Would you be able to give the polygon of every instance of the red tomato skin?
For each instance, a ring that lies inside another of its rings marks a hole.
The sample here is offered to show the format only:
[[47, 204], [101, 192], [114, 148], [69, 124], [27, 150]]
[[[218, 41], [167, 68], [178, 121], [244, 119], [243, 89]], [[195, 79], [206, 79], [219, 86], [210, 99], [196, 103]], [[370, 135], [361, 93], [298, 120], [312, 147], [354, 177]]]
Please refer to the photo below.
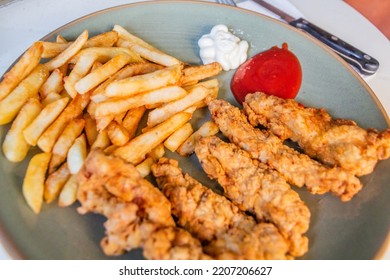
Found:
[[254, 56], [239, 67], [233, 77], [231, 84], [231, 89], [237, 101], [241, 103], [245, 100], [245, 96], [249, 93], [259, 92], [263, 92], [267, 94], [273, 95], [287, 99], [295, 98], [300, 88], [302, 81], [302, 71], [300, 63], [297, 57], [292, 52], [288, 50], [288, 46], [285, 42], [280, 49], [276, 46], [269, 49]]

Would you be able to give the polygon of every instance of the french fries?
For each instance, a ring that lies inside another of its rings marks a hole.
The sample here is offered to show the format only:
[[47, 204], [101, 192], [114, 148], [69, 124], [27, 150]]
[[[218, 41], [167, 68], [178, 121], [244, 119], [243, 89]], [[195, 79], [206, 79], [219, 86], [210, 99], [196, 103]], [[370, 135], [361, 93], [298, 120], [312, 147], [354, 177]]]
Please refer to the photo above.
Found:
[[106, 129], [110, 123], [114, 120], [115, 116], [114, 114], [113, 114], [105, 116], [96, 118], [96, 125], [97, 131], [101, 131]]
[[83, 94], [95, 87], [115, 73], [127, 64], [131, 62], [131, 56], [124, 54], [119, 54], [110, 60], [102, 66], [98, 68], [80, 80], [75, 84], [75, 88], [78, 93]]
[[24, 53], [20, 59], [12, 68], [12, 69], [3, 76], [3, 80], [0, 83], [0, 100], [6, 97], [26, 76], [30, 74], [33, 69], [37, 66], [41, 58], [43, 51], [43, 44], [40, 42], [36, 42]]
[[118, 33], [119, 37], [117, 44], [124, 47], [128, 48], [139, 54], [146, 59], [153, 62], [166, 66], [170, 66], [178, 64], [183, 64], [176, 58], [166, 54], [160, 50], [152, 46], [143, 40], [136, 36], [130, 33], [125, 29], [119, 25], [115, 25], [114, 30]]
[[46, 68], [50, 71], [51, 71], [62, 66], [63, 65], [81, 49], [87, 40], [88, 38], [88, 31], [86, 30], [79, 35], [79, 37], [72, 43], [62, 52], [45, 64]]
[[[68, 48], [73, 42], [67, 42], [63, 37], [59, 35], [56, 40], [56, 42], [38, 42], [43, 45], [43, 49], [42, 58], [52, 58], [56, 56]], [[83, 47], [83, 48], [100, 47], [110, 47], [114, 45], [118, 38], [118, 35], [116, 31], [108, 31], [108, 32], [100, 34], [91, 38], [87, 40]]]
[[64, 87], [62, 82], [63, 78], [63, 73], [58, 69], [54, 69], [56, 70], [53, 70], [48, 78], [39, 90], [41, 98], [43, 99], [49, 94], [52, 92], [60, 93], [63, 89]]
[[4, 139], [2, 147], [5, 157], [11, 162], [19, 162], [25, 159], [32, 146], [40, 150], [29, 162], [23, 184], [23, 194], [28, 204], [35, 213], [40, 213], [43, 202], [50, 203], [58, 199], [58, 206], [65, 207], [71, 205], [77, 200], [77, 174], [81, 169], [90, 150], [100, 148], [106, 153], [120, 157], [135, 165], [138, 171], [145, 177], [151, 173], [151, 165], [165, 155], [165, 148], [188, 155], [195, 140], [201, 135], [208, 135], [215, 132], [211, 124], [194, 133], [190, 121], [195, 110], [206, 105], [206, 100], [217, 96], [219, 86], [217, 79], [209, 79], [218, 74], [221, 68], [218, 64], [190, 66], [130, 33], [118, 24], [113, 30], [88, 38], [88, 31], [84, 30], [74, 41], [68, 41], [59, 34], [54, 42], [36, 42], [26, 51], [0, 82], [0, 125], [13, 122]]
[[77, 179], [77, 175], [71, 175], [63, 187], [60, 193], [58, 200], [58, 205], [61, 207], [66, 207], [72, 205], [77, 199], [77, 192], [78, 186]]
[[129, 41], [124, 40], [122, 39], [118, 39], [118, 43], [117, 41], [118, 46], [125, 47], [130, 49], [141, 56], [142, 57], [150, 61], [166, 66], [171, 66], [180, 64], [180, 61], [170, 56], [160, 52], [153, 49], [148, 48], [144, 46], [138, 45]]
[[106, 89], [105, 96], [112, 97], [127, 97], [138, 94], [137, 93], [149, 91], [172, 85], [178, 84], [181, 77], [181, 65], [176, 65], [164, 69], [158, 70], [154, 72], [142, 75], [138, 75], [133, 77], [112, 82]]
[[6, 124], [12, 121], [15, 117], [21, 108], [28, 99], [32, 97], [36, 97], [38, 95], [38, 91], [40, 87], [48, 77], [49, 73], [46, 67], [42, 65], [38, 65], [25, 79], [21, 81], [13, 91], [3, 99], [0, 102], [0, 125]]
[[149, 91], [145, 93], [135, 95], [128, 98], [118, 99], [111, 99], [96, 104], [95, 112], [94, 113], [96, 118], [98, 118], [109, 115], [112, 115], [124, 112], [137, 107], [153, 104], [156, 104], [168, 102], [179, 99], [188, 93], [182, 88], [178, 86], [169, 86]]
[[87, 156], [87, 147], [86, 138], [84, 134], [82, 134], [82, 135], [78, 137], [70, 148], [67, 155], [67, 161], [69, 170], [71, 174], [77, 174], [82, 167]]
[[87, 113], [85, 113], [83, 117], [83, 118], [85, 121], [85, 126], [84, 128], [87, 139], [89, 146], [92, 146], [95, 141], [96, 141], [98, 134], [98, 132], [96, 124], [96, 120], [95, 120]]
[[90, 150], [98, 148], [104, 149], [110, 146], [111, 143], [106, 130], [103, 130], [99, 132], [96, 139], [92, 145]]
[[147, 63], [141, 62], [143, 63], [133, 63], [124, 67], [119, 71], [113, 75], [103, 83], [101, 84], [94, 90], [91, 98], [93, 102], [98, 103], [106, 100], [109, 98], [105, 94], [105, 89], [112, 81], [119, 80], [137, 75], [149, 73], [158, 70], [162, 69], [162, 66], [151, 63]]
[[85, 119], [74, 119], [65, 127], [58, 139], [53, 147], [52, 151], [53, 155], [50, 164], [49, 173], [55, 170], [66, 158], [69, 150], [78, 136], [80, 135], [84, 128], [85, 124]]
[[195, 146], [196, 141], [201, 137], [205, 137], [214, 135], [218, 133], [219, 132], [219, 128], [218, 127], [215, 123], [211, 121], [207, 121], [196, 131], [187, 139], [184, 142], [176, 151], [177, 151], [179, 155], [184, 156], [188, 156], [194, 152]]
[[192, 135], [193, 131], [193, 129], [190, 123], [187, 123], [177, 130], [170, 136], [167, 139], [164, 143], [164, 146], [171, 151], [174, 152]]
[[148, 176], [151, 172], [151, 167], [154, 162], [163, 157], [165, 152], [164, 145], [161, 143], [147, 154], [146, 159], [137, 165], [136, 164], [136, 168], [141, 175], [143, 177], [144, 177]]
[[59, 43], [67, 43], [67, 41], [63, 36], [59, 34], [59, 35], [56, 36], [56, 42]]
[[165, 151], [163, 143], [160, 144], [150, 151], [147, 155], [155, 161], [156, 161], [164, 156]]
[[40, 99], [43, 101], [41, 102], [44, 107], [45, 107], [49, 104], [53, 102], [62, 98], [63, 97], [68, 97], [66, 96], [62, 96], [58, 93], [54, 92], [49, 93], [44, 99]]
[[23, 134], [26, 142], [31, 146], [35, 146], [40, 136], [49, 125], [56, 119], [66, 106], [70, 98], [65, 97], [58, 100], [52, 102], [43, 108], [43, 109], [35, 119], [23, 130]]
[[183, 69], [183, 75], [182, 84], [184, 85], [188, 84], [192, 84], [195, 82], [208, 78], [218, 75], [222, 70], [222, 68], [220, 64], [216, 62], [208, 64], [198, 66], [194, 66], [188, 67]]
[[108, 61], [114, 57], [120, 54], [125, 54], [129, 55], [134, 62], [144, 62], [144, 61], [140, 56], [129, 49], [120, 47], [92, 47], [90, 48], [86, 48], [82, 50], [70, 59], [69, 62], [75, 64], [81, 58], [79, 57], [88, 56], [93, 56], [97, 59], [95, 60], [104, 63]]
[[51, 155], [50, 153], [40, 153], [33, 156], [29, 163], [23, 182], [23, 188], [22, 186], [23, 195], [27, 203], [30, 207], [35, 213], [39, 213], [43, 202], [44, 186], [46, 174]]
[[68, 105], [62, 112], [59, 116], [45, 131], [39, 138], [37, 143], [41, 150], [47, 152], [51, 151], [57, 139], [67, 124], [78, 116], [82, 114], [83, 110], [85, 109], [89, 102], [90, 96], [88, 93], [83, 95], [77, 95]]
[[131, 140], [130, 142], [114, 151], [114, 155], [118, 156], [129, 162], [133, 164], [138, 164], [144, 159], [146, 154], [156, 147], [172, 134], [176, 130], [190, 120], [192, 114], [184, 112], [180, 112], [157, 126]]
[[112, 47], [118, 39], [118, 34], [116, 31], [112, 30], [101, 34], [99, 34], [87, 40], [84, 47], [86, 48], [95, 47]]
[[145, 113], [146, 109], [145, 106], [141, 106], [129, 110], [126, 115], [122, 121], [122, 123], [123, 127], [127, 130], [129, 134], [129, 138], [132, 139], [135, 135], [140, 122]]
[[208, 91], [206, 87], [200, 86], [201, 87], [196, 87], [191, 90], [187, 95], [182, 98], [172, 102], [168, 103], [167, 104], [155, 109], [149, 113], [147, 122], [147, 126], [152, 127], [164, 121], [176, 113], [184, 110], [194, 105], [202, 100], [208, 96]]
[[108, 136], [112, 144], [116, 146], [122, 146], [127, 143], [130, 139], [130, 136], [127, 130], [120, 124], [116, 121], [114, 120], [110, 122], [111, 123], [107, 126], [107, 130]]
[[70, 176], [70, 172], [67, 163], [65, 163], [59, 168], [48, 176], [45, 182], [44, 193], [44, 200], [48, 203], [50, 203], [54, 201], [58, 196]]
[[65, 80], [64, 86], [69, 95], [73, 98], [75, 98], [77, 94], [77, 92], [75, 88], [75, 84], [89, 72], [93, 65], [96, 60], [96, 56], [93, 54], [85, 54], [87, 55], [80, 56], [80, 57], [69, 75], [69, 76], [65, 77], [64, 82]]
[[26, 156], [30, 148], [30, 144], [25, 139], [23, 132], [26, 126], [28, 126], [36, 117], [41, 111], [42, 107], [38, 99], [36, 98], [30, 98], [22, 108], [18, 114], [12, 125], [5, 138], [2, 146], [3, 152], [5, 156], [9, 161], [14, 162], [19, 162], [23, 160]]
[[148, 157], [146, 159], [136, 166], [137, 171], [139, 172], [142, 177], [145, 177], [149, 175], [151, 171], [151, 167], [154, 162], [154, 160], [152, 158]]

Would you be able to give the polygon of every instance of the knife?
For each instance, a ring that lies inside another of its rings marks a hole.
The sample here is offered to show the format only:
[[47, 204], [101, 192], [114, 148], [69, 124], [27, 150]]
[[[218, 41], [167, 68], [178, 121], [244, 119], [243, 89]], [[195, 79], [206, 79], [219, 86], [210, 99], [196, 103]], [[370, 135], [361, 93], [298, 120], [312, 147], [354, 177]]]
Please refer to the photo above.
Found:
[[252, 0], [262, 6], [268, 10], [278, 15], [278, 16], [289, 24], [309, 34], [319, 40], [323, 43], [329, 47], [339, 55], [346, 61], [350, 64], [354, 66], [361, 73], [367, 75], [372, 75], [377, 71], [379, 67], [379, 63], [376, 59], [364, 52], [354, 47], [348, 43], [335, 36], [315, 25], [302, 17], [297, 19], [283, 11], [265, 1], [261, 0]]

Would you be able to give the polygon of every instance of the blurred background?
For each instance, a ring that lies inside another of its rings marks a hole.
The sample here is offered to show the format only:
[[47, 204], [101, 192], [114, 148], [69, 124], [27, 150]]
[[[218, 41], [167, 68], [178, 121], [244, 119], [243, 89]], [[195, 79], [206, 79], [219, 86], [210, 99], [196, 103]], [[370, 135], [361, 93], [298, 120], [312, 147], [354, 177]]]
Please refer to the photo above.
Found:
[[390, 0], [345, 0], [346, 4], [347, 3], [362, 14], [368, 19], [390, 40]]
[[[390, 0], [343, 0], [347, 3], [362, 14], [368, 19], [390, 40]], [[4, 5], [13, 2], [22, 0], [0, 0], [0, 5]]]

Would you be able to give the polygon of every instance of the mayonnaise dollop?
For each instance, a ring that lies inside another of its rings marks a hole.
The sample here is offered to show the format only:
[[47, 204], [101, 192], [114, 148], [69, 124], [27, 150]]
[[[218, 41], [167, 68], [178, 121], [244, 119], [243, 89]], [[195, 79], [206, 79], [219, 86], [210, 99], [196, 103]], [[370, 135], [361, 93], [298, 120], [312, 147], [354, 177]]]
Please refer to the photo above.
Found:
[[200, 49], [200, 56], [204, 64], [212, 63], [213, 62], [217, 62], [221, 64], [222, 68], [226, 71], [237, 68], [246, 61], [248, 48], [249, 47], [248, 42], [239, 38], [231, 33], [229, 31], [227, 26], [221, 24], [213, 27], [211, 30], [210, 34], [206, 34], [201, 37], [198, 42]]

